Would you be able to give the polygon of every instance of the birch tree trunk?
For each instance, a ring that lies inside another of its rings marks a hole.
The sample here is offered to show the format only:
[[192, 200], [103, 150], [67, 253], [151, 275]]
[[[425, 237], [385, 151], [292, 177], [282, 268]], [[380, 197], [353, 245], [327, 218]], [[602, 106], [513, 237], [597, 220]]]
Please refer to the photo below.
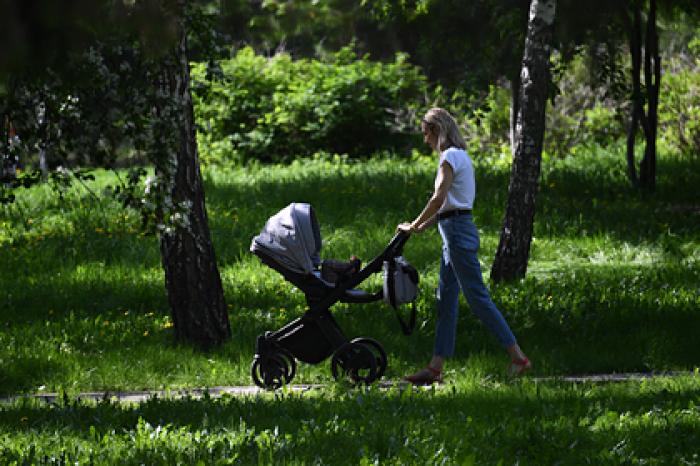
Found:
[[518, 118], [520, 101], [520, 93], [521, 81], [519, 73], [514, 73], [515, 76], [511, 80], [511, 102], [509, 118], [509, 137], [511, 152], [511, 156], [514, 157], [516, 152], [517, 119]]
[[550, 67], [550, 44], [555, 13], [556, 0], [533, 0], [530, 6], [529, 20], [521, 72], [520, 102], [518, 110], [515, 139], [515, 151], [509, 187], [505, 218], [495, 259], [491, 272], [491, 279], [496, 282], [523, 277], [526, 273], [532, 236], [535, 210], [535, 199], [538, 188], [543, 140], [545, 128], [545, 114]]
[[175, 103], [160, 115], [164, 126], [177, 121], [171, 130], [169, 150], [161, 152], [156, 168], [156, 173], [159, 180], [163, 204], [161, 211], [160, 245], [167, 292], [177, 339], [206, 348], [220, 343], [230, 338], [231, 333], [220, 276], [209, 229], [196, 140], [184, 24], [180, 23], [180, 38], [175, 59], [165, 74], [164, 90], [168, 93], [168, 101]]

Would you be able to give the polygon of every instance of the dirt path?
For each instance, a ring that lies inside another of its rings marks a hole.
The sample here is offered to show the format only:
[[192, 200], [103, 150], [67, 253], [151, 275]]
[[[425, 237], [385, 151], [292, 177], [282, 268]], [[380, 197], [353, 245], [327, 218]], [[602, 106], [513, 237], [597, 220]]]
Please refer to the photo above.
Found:
[[[202, 398], [208, 391], [209, 397], [216, 398], [227, 394], [235, 396], [251, 396], [269, 392], [256, 386], [224, 386], [202, 389], [189, 389], [142, 391], [124, 391], [86, 392], [70, 397], [71, 399], [92, 400], [97, 401], [110, 400], [128, 403], [139, 403], [155, 397], [169, 399], [174, 399], [187, 397], [196, 398]], [[55, 393], [41, 393], [39, 394], [14, 396], [6, 398], [0, 398], [0, 402], [11, 402], [18, 399], [27, 398], [33, 398], [42, 400], [53, 404], [62, 395]], [[287, 388], [294, 392], [302, 392], [323, 387], [320, 385], [293, 385]]]
[[[71, 397], [83, 400], [109, 400], [127, 403], [139, 403], [155, 397], [176, 399], [185, 397], [198, 398], [204, 397], [207, 392], [210, 397], [215, 398], [225, 395], [240, 396], [253, 396], [264, 393], [271, 393], [256, 386], [223, 386], [204, 389], [186, 389], [176, 390], [112, 392], [87, 392]], [[530, 380], [546, 382], [557, 381], [576, 383], [605, 383], [630, 381], [664, 377], [692, 376], [699, 377], [696, 372], [634, 372], [630, 373], [596, 374], [567, 376], [541, 377], [534, 377]], [[61, 395], [54, 393], [31, 394], [0, 398], [0, 403], [7, 403], [24, 398], [33, 398], [42, 400], [48, 403], [54, 403]], [[285, 388], [297, 393], [322, 388], [324, 385], [316, 384], [308, 385], [298, 384], [289, 386]], [[408, 384], [402, 381], [385, 381], [378, 385], [383, 388], [406, 388]], [[440, 386], [449, 386], [449, 382]]]

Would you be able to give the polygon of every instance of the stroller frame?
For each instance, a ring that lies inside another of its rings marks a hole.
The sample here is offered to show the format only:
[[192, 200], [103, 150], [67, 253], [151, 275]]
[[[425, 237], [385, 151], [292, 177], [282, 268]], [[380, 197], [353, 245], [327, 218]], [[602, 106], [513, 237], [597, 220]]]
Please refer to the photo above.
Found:
[[318, 364], [332, 355], [331, 370], [335, 379], [346, 377], [356, 383], [372, 383], [384, 374], [387, 364], [386, 354], [380, 343], [370, 338], [356, 338], [349, 341], [330, 312], [330, 308], [338, 302], [355, 303], [368, 303], [383, 299], [383, 291], [368, 293], [354, 288], [371, 275], [382, 271], [384, 262], [400, 256], [410, 235], [400, 231], [392, 239], [385, 249], [360, 270], [334, 286], [312, 274], [305, 274], [292, 271], [261, 250], [253, 250], [263, 263], [280, 273], [283, 277], [304, 292], [309, 308], [303, 315], [275, 331], [268, 331], [258, 337], [251, 372], [254, 382], [262, 388], [274, 389], [291, 382], [296, 372], [296, 359], [311, 364]]

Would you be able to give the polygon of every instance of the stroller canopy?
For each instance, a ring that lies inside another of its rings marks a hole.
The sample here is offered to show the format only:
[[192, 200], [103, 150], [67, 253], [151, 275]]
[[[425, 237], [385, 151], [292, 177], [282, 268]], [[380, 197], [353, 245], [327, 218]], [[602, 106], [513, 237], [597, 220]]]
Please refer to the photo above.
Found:
[[321, 239], [319, 226], [313, 209], [309, 203], [292, 203], [273, 216], [269, 218], [260, 234], [254, 237], [250, 248], [252, 252], [262, 252], [285, 267], [295, 272], [309, 274], [318, 269], [320, 262]]

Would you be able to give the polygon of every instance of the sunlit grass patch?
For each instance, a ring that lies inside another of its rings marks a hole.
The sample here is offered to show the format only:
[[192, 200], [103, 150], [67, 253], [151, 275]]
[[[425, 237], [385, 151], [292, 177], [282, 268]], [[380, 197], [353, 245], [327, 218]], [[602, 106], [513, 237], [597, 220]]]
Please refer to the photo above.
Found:
[[[380, 156], [360, 163], [339, 157], [321, 156], [288, 164], [205, 170], [208, 211], [233, 332], [232, 341], [205, 355], [173, 343], [157, 238], [139, 232], [140, 217], [107, 197], [96, 198], [78, 184], [59, 199], [45, 185], [21, 192], [15, 205], [4, 208], [0, 231], [0, 295], [5, 298], [0, 336], [0, 357], [5, 364], [0, 381], [1, 392], [69, 389], [175, 387], [250, 383], [248, 371], [257, 334], [278, 328], [306, 311], [304, 294], [249, 253], [250, 242], [270, 216], [291, 202], [309, 202], [315, 207], [323, 238], [323, 257], [346, 259], [354, 253], [366, 263], [383, 250], [399, 222], [414, 219], [430, 195], [436, 160], [420, 157], [408, 160]], [[696, 312], [700, 307], [698, 218], [692, 209], [681, 214], [664, 206], [693, 205], [687, 189], [680, 189], [672, 178], [661, 177], [658, 195], [644, 199], [629, 190], [620, 174], [625, 160], [612, 153], [577, 156], [577, 160], [545, 161], [527, 279], [495, 287], [487, 278], [498, 242], [509, 175], [507, 168], [476, 159], [478, 193], [474, 216], [481, 233], [480, 262], [494, 298], [535, 363], [535, 374], [557, 374], [600, 371], [690, 369], [698, 365], [693, 335], [700, 332]], [[388, 378], [397, 378], [425, 363], [432, 349], [435, 297], [441, 240], [435, 230], [410, 239], [404, 254], [421, 272], [417, 333], [408, 339], [402, 335], [391, 310], [381, 303], [334, 306], [333, 312], [348, 337], [367, 336], [380, 340], [389, 354]], [[458, 381], [494, 377], [500, 381], [507, 359], [462, 300], [457, 353], [448, 366], [448, 376]], [[328, 363], [315, 366], [301, 364], [296, 382], [330, 382]], [[111, 173], [99, 172], [89, 190], [98, 193], [115, 178]], [[382, 286], [377, 274], [361, 285], [370, 292]], [[660, 170], [679, 168], [660, 160]]]

